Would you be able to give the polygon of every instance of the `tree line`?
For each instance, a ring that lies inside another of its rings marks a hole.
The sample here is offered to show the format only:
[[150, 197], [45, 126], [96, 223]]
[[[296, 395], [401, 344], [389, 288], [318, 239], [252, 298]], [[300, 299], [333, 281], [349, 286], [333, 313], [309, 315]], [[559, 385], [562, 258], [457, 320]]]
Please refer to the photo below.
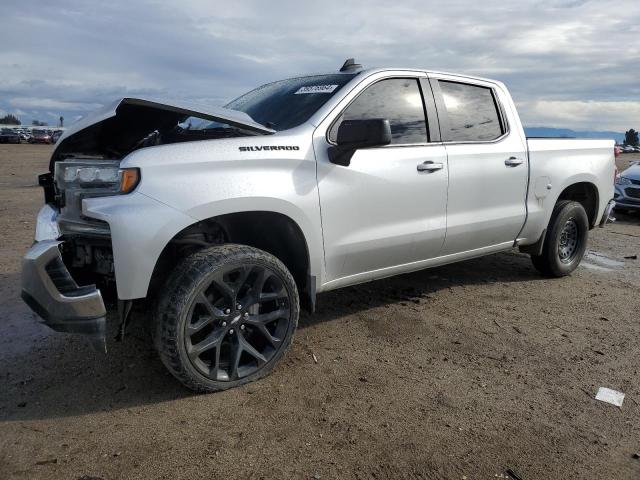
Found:
[[[3, 117], [0, 117], [0, 124], [5, 125], [15, 125], [17, 126], [21, 125], [21, 121], [13, 114], [8, 114]], [[36, 126], [48, 126], [47, 122], [36, 120], [32, 120], [31, 125]], [[62, 126], [62, 117], [60, 117], [61, 124]]]
[[640, 142], [639, 136], [639, 132], [634, 130], [635, 129], [630, 129], [629, 131], [625, 132], [625, 136], [624, 143], [625, 145], [638, 146], [639, 146]]

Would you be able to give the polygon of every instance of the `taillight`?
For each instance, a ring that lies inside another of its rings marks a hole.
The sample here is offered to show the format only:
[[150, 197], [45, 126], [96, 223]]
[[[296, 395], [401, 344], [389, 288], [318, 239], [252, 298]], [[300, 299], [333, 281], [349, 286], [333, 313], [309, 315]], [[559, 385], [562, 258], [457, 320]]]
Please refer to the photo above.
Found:
[[614, 157], [617, 158], [621, 153], [621, 149], [619, 147], [615, 146], [614, 147]]

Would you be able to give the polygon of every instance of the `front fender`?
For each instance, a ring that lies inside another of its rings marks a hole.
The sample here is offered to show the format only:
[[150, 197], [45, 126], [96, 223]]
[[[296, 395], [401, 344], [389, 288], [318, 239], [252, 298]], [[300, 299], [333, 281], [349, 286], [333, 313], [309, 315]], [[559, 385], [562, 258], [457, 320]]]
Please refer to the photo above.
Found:
[[[315, 156], [310, 142], [311, 128], [304, 125], [287, 132], [261, 137], [249, 137], [165, 145], [135, 151], [123, 160], [122, 167], [138, 167], [141, 172], [141, 180], [137, 191], [193, 218], [192, 223], [227, 214], [259, 211], [276, 213], [286, 216], [298, 225], [306, 241], [310, 264], [310, 275], [315, 276], [319, 286], [324, 280], [324, 253], [323, 249], [319, 194], [317, 185]], [[249, 146], [263, 150], [245, 150]]]
[[137, 192], [126, 195], [84, 199], [82, 205], [83, 215], [105, 221], [109, 224], [111, 232], [115, 274], [118, 297], [123, 300], [146, 297], [149, 284], [156, 262], [166, 244], [179, 232], [196, 221], [194, 218], [145, 195]]
[[83, 215], [105, 221], [109, 224], [111, 232], [115, 274], [118, 297], [123, 300], [146, 297], [151, 278], [157, 261], [166, 245], [181, 231], [197, 222], [221, 215], [246, 211], [265, 211], [282, 214], [290, 218], [297, 224], [305, 238], [309, 254], [310, 274], [319, 280], [323, 279], [323, 259], [320, 233], [310, 220], [298, 207], [281, 199], [252, 197], [248, 198], [236, 198], [207, 203], [184, 213], [161, 202], [138, 192], [129, 195], [84, 199], [83, 204]]

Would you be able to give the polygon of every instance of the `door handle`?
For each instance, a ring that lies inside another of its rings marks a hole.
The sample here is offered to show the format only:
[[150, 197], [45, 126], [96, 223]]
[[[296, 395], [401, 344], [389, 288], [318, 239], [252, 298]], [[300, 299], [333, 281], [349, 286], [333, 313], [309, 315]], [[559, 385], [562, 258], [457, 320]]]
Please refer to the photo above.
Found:
[[440, 170], [444, 168], [444, 164], [440, 162], [426, 161], [422, 163], [417, 165], [417, 170], [420, 172], [434, 172]]
[[523, 160], [519, 158], [512, 156], [511, 156], [504, 162], [506, 166], [512, 167], [520, 165], [523, 163]]

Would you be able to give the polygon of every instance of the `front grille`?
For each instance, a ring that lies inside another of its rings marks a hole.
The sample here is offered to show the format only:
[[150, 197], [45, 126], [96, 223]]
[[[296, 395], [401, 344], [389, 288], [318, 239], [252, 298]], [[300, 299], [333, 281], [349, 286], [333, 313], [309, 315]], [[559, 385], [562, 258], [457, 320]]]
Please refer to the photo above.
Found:
[[640, 189], [636, 188], [626, 188], [625, 190], [625, 194], [629, 197], [634, 198], [640, 198]]
[[628, 179], [630, 180], [632, 184], [639, 185], [640, 185], [640, 180], [632, 179]]

